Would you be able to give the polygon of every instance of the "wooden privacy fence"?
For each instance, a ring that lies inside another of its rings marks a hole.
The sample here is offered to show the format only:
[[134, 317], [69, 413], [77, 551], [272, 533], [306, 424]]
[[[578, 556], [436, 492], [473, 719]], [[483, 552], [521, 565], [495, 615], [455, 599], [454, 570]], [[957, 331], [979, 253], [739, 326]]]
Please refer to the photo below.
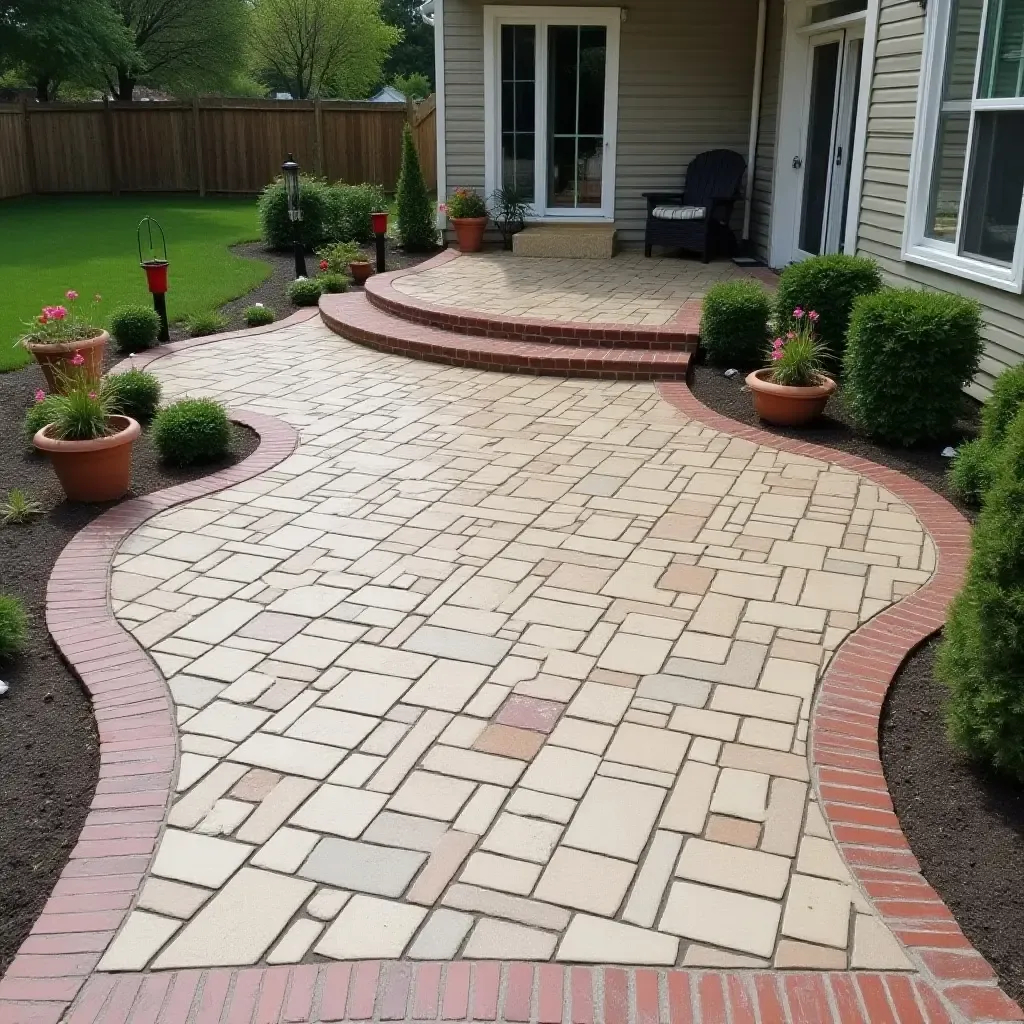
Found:
[[402, 129], [409, 119], [429, 188], [436, 188], [436, 113], [432, 97], [418, 105], [324, 100], [300, 101], [205, 99], [186, 102], [0, 104], [0, 198], [20, 195], [89, 192], [181, 192], [254, 194], [274, 179], [287, 153], [292, 153], [303, 169], [333, 181], [373, 182], [393, 191], [400, 170]]

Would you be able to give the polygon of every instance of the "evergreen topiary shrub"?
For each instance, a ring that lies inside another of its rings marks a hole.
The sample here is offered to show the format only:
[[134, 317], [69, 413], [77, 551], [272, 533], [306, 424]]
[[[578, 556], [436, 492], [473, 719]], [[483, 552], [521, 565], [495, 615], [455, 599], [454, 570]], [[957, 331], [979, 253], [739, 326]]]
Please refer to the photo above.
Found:
[[936, 665], [936, 674], [951, 692], [946, 714], [951, 739], [972, 757], [1019, 782], [1024, 782], [1024, 409], [1020, 410], [1009, 427], [991, 486], [972, 536], [972, 551], [965, 586], [953, 602]]
[[401, 244], [407, 251], [425, 251], [436, 247], [437, 235], [435, 208], [427, 189], [415, 147], [410, 126], [406, 123], [403, 132], [401, 169], [396, 192], [397, 218], [397, 232]]
[[980, 504], [994, 477], [995, 469], [1008, 427], [1024, 403], [1024, 364], [1004, 370], [993, 384], [991, 396], [982, 409], [982, 428], [980, 437], [960, 447], [949, 471], [949, 480], [952, 491], [966, 503]]
[[348, 277], [342, 274], [323, 273], [317, 276], [317, 280], [321, 288], [321, 292], [325, 294], [333, 294], [342, 293], [348, 290]]
[[748, 368], [760, 365], [764, 362], [768, 339], [768, 322], [772, 309], [772, 298], [764, 288], [756, 282], [738, 280], [713, 285], [704, 297], [700, 327], [701, 342], [707, 352], [709, 360], [713, 365]]
[[213, 399], [184, 399], [164, 409], [156, 416], [151, 429], [152, 440], [162, 458], [173, 465], [183, 466], [220, 460], [228, 454], [231, 441], [231, 428], [224, 407]]
[[876, 264], [869, 259], [843, 254], [831, 254], [815, 257], [788, 266], [780, 276], [776, 293], [775, 310], [778, 324], [788, 324], [795, 308], [818, 312], [817, 333], [837, 365], [841, 363], [853, 305], [857, 297], [879, 291], [882, 286], [881, 274]]
[[227, 325], [227, 319], [217, 312], [209, 312], [200, 314], [194, 314], [185, 318], [184, 327], [189, 336], [193, 338], [209, 336], [224, 331]]
[[322, 291], [319, 279], [309, 278], [298, 278], [290, 283], [287, 289], [287, 295], [293, 304], [300, 307], [312, 306], [317, 304]]
[[49, 424], [55, 422], [61, 408], [60, 396], [52, 395], [39, 400], [27, 410], [23, 422], [23, 435], [30, 447], [33, 438], [38, 431]]
[[126, 371], [106, 377], [103, 382], [103, 387], [108, 391], [112, 410], [116, 412], [144, 422], [150, 420], [156, 413], [161, 395], [161, 386], [159, 380], [151, 373], [133, 368]]
[[24, 650], [28, 641], [28, 616], [21, 601], [16, 597], [0, 594], [0, 659], [7, 659]]
[[351, 184], [338, 183], [335, 187], [339, 197], [340, 212], [338, 238], [343, 241], [365, 242], [373, 238], [371, 213], [387, 210], [387, 201], [383, 188], [373, 183]]
[[267, 325], [274, 322], [276, 316], [275, 311], [271, 308], [261, 304], [255, 304], [246, 308], [243, 315], [246, 323], [248, 327], [257, 327]]
[[130, 354], [148, 349], [156, 344], [160, 326], [159, 317], [153, 308], [143, 305], [124, 305], [113, 311], [109, 321], [109, 330], [117, 348], [122, 354]]
[[281, 176], [265, 187], [258, 200], [258, 207], [264, 243], [271, 248], [283, 250], [293, 247], [296, 236], [308, 248], [314, 248], [336, 237], [341, 228], [342, 206], [338, 190], [321, 179], [301, 174], [299, 181], [299, 205], [303, 215], [302, 220], [294, 223], [289, 218], [285, 185]]
[[844, 402], [858, 425], [868, 434], [885, 442], [907, 445], [941, 438], [953, 429], [963, 402], [961, 389], [976, 373], [983, 346], [979, 304], [956, 295], [924, 291], [891, 289], [858, 298], [853, 310], [844, 362], [845, 379]]

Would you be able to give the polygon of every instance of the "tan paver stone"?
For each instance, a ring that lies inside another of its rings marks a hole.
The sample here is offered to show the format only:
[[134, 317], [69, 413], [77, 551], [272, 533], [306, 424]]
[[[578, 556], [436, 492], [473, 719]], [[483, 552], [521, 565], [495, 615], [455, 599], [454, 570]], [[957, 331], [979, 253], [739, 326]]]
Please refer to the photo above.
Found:
[[557, 940], [556, 935], [504, 921], [485, 918], [478, 921], [465, 946], [464, 957], [484, 960], [489, 959], [548, 960], [554, 951]]
[[742, 598], [747, 598], [763, 600], [772, 600], [779, 582], [772, 577], [723, 570], [716, 573], [710, 588], [712, 592]]
[[789, 939], [782, 939], [779, 943], [774, 960], [774, 966], [779, 969], [787, 969], [802, 968], [820, 970], [845, 970], [847, 958], [845, 951], [796, 941]]
[[455, 818], [474, 791], [474, 783], [457, 778], [416, 770], [411, 773], [387, 804], [391, 811], [448, 821]]
[[297, 774], [316, 779], [324, 779], [340, 762], [344, 755], [344, 750], [326, 745], [262, 733], [256, 733], [234, 750], [230, 758], [235, 761], [279, 771]]
[[393, 897], [401, 896], [420, 867], [427, 858], [425, 853], [375, 845], [341, 838], [328, 837], [321, 840], [299, 870], [301, 876], [339, 888]]
[[478, 852], [471, 855], [460, 875], [461, 882], [485, 887], [521, 895], [529, 895], [532, 891], [542, 868], [537, 864], [484, 852]]
[[614, 671], [626, 671], [641, 674], [655, 673], [660, 670], [671, 649], [671, 641], [625, 633], [620, 631], [612, 639], [598, 660], [598, 667]]
[[[703, 595], [708, 589], [715, 576], [714, 570], [680, 563], [672, 563], [666, 569], [657, 584], [659, 588], [690, 594]], [[674, 516], [670, 514], [662, 517], [651, 532], [651, 536], [662, 536], [658, 532], [659, 526], [666, 519], [687, 518]], [[693, 531], [693, 537], [700, 530], [696, 527]]]
[[378, 720], [369, 716], [318, 707], [313, 707], [303, 713], [285, 733], [286, 737], [350, 749], [359, 745], [377, 726]]
[[413, 727], [376, 773], [367, 785], [370, 790], [386, 793], [394, 792], [425, 751], [440, 734], [450, 721], [452, 717], [447, 713], [429, 709], [418, 719]]
[[380, 812], [363, 834], [362, 838], [367, 842], [388, 846], [432, 852], [449, 829], [444, 822], [385, 810]]
[[912, 970], [913, 966], [899, 942], [882, 921], [875, 917], [858, 913], [855, 918], [853, 945], [850, 958], [851, 969], [896, 970]]
[[774, 778], [772, 782], [761, 844], [761, 850], [790, 857], [795, 855], [803, 817], [807, 791], [807, 786], [803, 783], [784, 778]]
[[758, 718], [750, 718], [743, 721], [739, 736], [739, 742], [752, 746], [758, 746], [785, 751], [792, 749], [794, 730], [792, 725], [785, 723], [769, 721]]
[[185, 730], [237, 742], [244, 740], [271, 716], [266, 712], [225, 701], [215, 701], [186, 722]]
[[319, 788], [291, 818], [293, 825], [319, 832], [328, 833], [348, 838], [357, 838], [383, 807], [387, 799], [384, 795], [353, 788], [325, 784]]
[[723, 747], [719, 760], [719, 764], [726, 767], [784, 777], [806, 782], [809, 778], [806, 758], [801, 755], [790, 754], [728, 742]]
[[290, 776], [285, 776], [264, 799], [256, 810], [239, 829], [236, 837], [244, 842], [262, 843], [267, 841], [279, 827], [316, 787], [315, 783], [307, 779]]
[[605, 756], [607, 760], [668, 772], [677, 772], [683, 760], [690, 739], [688, 735], [659, 728], [631, 723], [624, 723], [618, 727]]
[[561, 825], [504, 812], [499, 817], [481, 844], [481, 849], [543, 864], [547, 862], [562, 832]]
[[315, 952], [332, 959], [345, 960], [371, 957], [393, 959], [399, 958], [426, 914], [423, 908], [358, 894], [351, 898], [315, 948]]
[[660, 828], [699, 835], [703, 832], [719, 771], [718, 767], [693, 761], [687, 761], [682, 768], [659, 823]]
[[650, 927], [654, 925], [666, 887], [671, 879], [682, 843], [682, 837], [675, 833], [658, 830], [642, 863], [622, 916], [624, 920], [639, 926]]
[[150, 877], [146, 882], [137, 902], [137, 908], [179, 918], [189, 919], [211, 894], [210, 890], [174, 882], [156, 877]]
[[571, 716], [614, 725], [621, 721], [633, 695], [628, 689], [597, 682], [585, 682], [569, 706], [567, 713]]
[[537, 886], [535, 893], [537, 899], [606, 916], [615, 916], [635, 872], [635, 866], [627, 862], [565, 847], [559, 847], [554, 853]]
[[525, 766], [525, 762], [476, 751], [466, 750], [438, 745], [433, 747], [427, 754], [422, 763], [425, 769], [461, 778], [485, 782], [507, 787], [516, 783]]
[[165, 878], [218, 889], [241, 865], [252, 851], [252, 847], [238, 843], [174, 829], [167, 829], [162, 836], [152, 868], [154, 874]]
[[402, 697], [405, 703], [430, 707], [445, 711], [461, 711], [487, 677], [489, 670], [486, 666], [441, 659], [431, 666], [427, 671]]
[[297, 963], [302, 960], [306, 953], [322, 932], [324, 924], [307, 919], [298, 919], [290, 926], [279, 941], [267, 955], [267, 963], [273, 965], [278, 964]]
[[313, 883], [251, 868], [243, 868], [179, 934], [154, 963], [156, 969], [207, 966], [225, 966], [256, 963], [267, 950], [313, 890]]
[[682, 965], [689, 968], [696, 967], [733, 969], [738, 968], [761, 968], [769, 966], [769, 962], [765, 959], [729, 952], [711, 947], [703, 946], [697, 943], [689, 943], [683, 958]]
[[797, 519], [803, 516], [808, 503], [807, 498], [775, 494], [763, 494], [757, 501], [753, 511], [753, 515], [758, 515]]
[[724, 767], [720, 773], [710, 805], [712, 811], [719, 814], [756, 821], [763, 821], [766, 816], [766, 807], [770, 777], [766, 774]]
[[176, 827], [191, 828], [198, 824], [219, 799], [247, 772], [244, 766], [222, 762], [207, 775], [188, 793], [174, 804], [168, 818], [168, 824]]
[[561, 931], [569, 923], [570, 913], [563, 908], [529, 899], [505, 894], [474, 886], [456, 884], [450, 888], [442, 900], [446, 906], [473, 912], [498, 916], [536, 927]]
[[675, 963], [679, 941], [676, 937], [584, 914], [576, 914], [559, 945], [554, 959], [567, 962], [660, 965], [670, 966]]
[[441, 908], [432, 912], [406, 954], [412, 959], [429, 960], [441, 960], [454, 959], [462, 942], [473, 924], [473, 918], [469, 915]]
[[565, 716], [557, 725], [548, 740], [549, 744], [600, 754], [606, 749], [614, 730], [611, 726]]
[[311, 916], [323, 921], [329, 921], [334, 919], [345, 904], [351, 897], [351, 893], [338, 890], [321, 888], [307, 904], [306, 909]]
[[673, 654], [680, 657], [724, 664], [727, 658], [731, 644], [731, 638], [703, 633], [692, 632], [689, 628], [679, 639], [673, 649]]
[[700, 604], [690, 620], [689, 628], [699, 632], [723, 636], [730, 636], [734, 633], [744, 608], [744, 599], [716, 593], [708, 593], [702, 599]]
[[544, 738], [542, 734], [531, 730], [522, 729], [496, 724], [487, 725], [473, 745], [475, 749], [485, 752], [527, 761], [531, 760], [543, 744]]
[[786, 936], [816, 944], [843, 948], [847, 946], [852, 894], [850, 887], [838, 882], [797, 874], [792, 877], [781, 931]]
[[563, 844], [589, 851], [636, 861], [644, 850], [665, 797], [663, 790], [622, 780], [597, 776], [578, 807], [574, 817], [562, 840]]
[[539, 792], [520, 786], [513, 790], [506, 807], [510, 812], [539, 818], [564, 824], [568, 822], [574, 813], [577, 805], [575, 801], [564, 797]]
[[858, 576], [820, 571], [812, 571], [807, 574], [807, 579], [800, 600], [801, 604], [830, 610], [855, 612], [859, 610], [866, 580]]
[[508, 790], [501, 787], [486, 785], [480, 785], [454, 822], [454, 828], [459, 831], [482, 836], [486, 832], [508, 794]]
[[686, 841], [675, 870], [678, 877], [757, 895], [778, 899], [782, 897], [789, 879], [790, 863], [788, 859], [737, 846], [691, 838]]
[[759, 823], [752, 821], [718, 815], [710, 815], [704, 837], [710, 841], [753, 849], [757, 847], [761, 832], [761, 827]]
[[734, 740], [740, 720], [737, 715], [682, 706], [675, 709], [669, 723], [669, 728], [696, 735], [726, 740]]
[[549, 746], [544, 746], [527, 770], [522, 779], [522, 786], [558, 796], [581, 798], [595, 773], [600, 760], [597, 756], [584, 752]]
[[851, 882], [850, 873], [838, 849], [832, 840], [806, 835], [801, 840], [795, 869], [804, 874], [813, 875], [845, 882]]
[[715, 711], [760, 718], [786, 723], [795, 723], [799, 719], [801, 704], [799, 699], [792, 696], [723, 685], [719, 685], [712, 696], [710, 707]]
[[688, 938], [768, 958], [773, 953], [781, 908], [778, 903], [760, 898], [679, 880], [672, 885], [666, 906], [659, 923], [660, 930]]
[[319, 840], [319, 835], [298, 829], [283, 827], [276, 832], [267, 843], [257, 850], [251, 860], [251, 864], [257, 867], [288, 873], [296, 871]]
[[477, 841], [478, 836], [451, 830], [440, 841], [407, 895], [408, 901], [430, 905], [434, 903], [457, 872]]
[[113, 941], [100, 961], [97, 969], [107, 971], [141, 971], [153, 956], [181, 926], [182, 922], [137, 910], [131, 913], [121, 931]]

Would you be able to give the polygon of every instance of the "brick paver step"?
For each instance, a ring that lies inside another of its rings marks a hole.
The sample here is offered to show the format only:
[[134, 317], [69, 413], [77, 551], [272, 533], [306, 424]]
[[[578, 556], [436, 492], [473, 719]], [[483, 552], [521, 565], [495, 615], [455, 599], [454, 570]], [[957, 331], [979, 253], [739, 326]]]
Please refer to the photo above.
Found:
[[616, 347], [586, 347], [579, 344], [517, 341], [460, 333], [400, 318], [372, 304], [363, 293], [322, 296], [320, 307], [321, 316], [327, 326], [344, 337], [375, 349], [451, 365], [487, 370], [548, 375], [633, 380], [686, 379], [690, 364], [690, 352], [663, 349]]

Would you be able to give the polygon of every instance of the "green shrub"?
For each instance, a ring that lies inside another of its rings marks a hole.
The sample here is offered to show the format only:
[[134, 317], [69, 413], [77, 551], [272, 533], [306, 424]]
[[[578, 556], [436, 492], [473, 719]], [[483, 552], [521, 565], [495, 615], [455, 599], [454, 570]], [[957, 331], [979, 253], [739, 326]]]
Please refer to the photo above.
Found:
[[290, 283], [287, 290], [288, 297], [294, 305], [301, 307], [317, 305], [322, 290], [319, 280], [312, 278], [298, 278]]
[[342, 293], [348, 290], [348, 277], [341, 274], [324, 273], [318, 276], [317, 280], [320, 285], [322, 294], [330, 294]]
[[754, 367], [764, 362], [768, 339], [768, 322], [772, 308], [772, 299], [768, 292], [757, 282], [737, 280], [713, 285], [704, 297], [700, 328], [700, 338], [711, 363], [719, 366]]
[[113, 311], [109, 321], [109, 330], [118, 350], [125, 355], [145, 350], [156, 344], [160, 326], [159, 317], [153, 308], [143, 305], [124, 305]]
[[225, 317], [215, 312], [195, 314], [185, 317], [184, 326], [189, 336], [194, 338], [208, 336], [224, 331], [227, 325], [227, 321]]
[[965, 443], [958, 448], [948, 471], [949, 484], [953, 493], [965, 503], [979, 505], [992, 482], [994, 468], [989, 447], [979, 438]]
[[126, 371], [108, 376], [102, 383], [109, 394], [112, 409], [121, 414], [142, 421], [149, 421], [156, 413], [161, 395], [161, 386], [159, 380], [151, 373], [133, 368]]
[[314, 248], [336, 237], [340, 229], [341, 203], [338, 191], [324, 180], [301, 174], [299, 184], [299, 204], [303, 215], [301, 221], [294, 223], [289, 219], [285, 185], [281, 176], [265, 187], [258, 200], [258, 207], [262, 228], [262, 238], [265, 244], [274, 249], [287, 249], [292, 247], [297, 237], [307, 248]]
[[28, 640], [28, 617], [21, 601], [15, 597], [0, 594], [0, 658], [6, 659], [24, 650]]
[[406, 123], [403, 131], [402, 152], [402, 164], [396, 192], [397, 218], [397, 233], [401, 244], [407, 251], [423, 251], [435, 248], [437, 240], [437, 231], [434, 205], [428, 192], [414, 143], [410, 125]]
[[244, 318], [248, 327], [257, 327], [267, 325], [274, 322], [276, 316], [275, 311], [271, 308], [261, 304], [255, 304], [246, 308], [244, 312]]
[[907, 445], [921, 441], [938, 439], [952, 431], [963, 401], [961, 389], [975, 375], [983, 348], [979, 304], [953, 294], [890, 289], [858, 298], [853, 310], [844, 362], [845, 378], [844, 402], [860, 428], [883, 441]]
[[351, 185], [340, 183], [335, 186], [339, 197], [340, 211], [338, 238], [343, 241], [365, 242], [374, 237], [372, 228], [371, 213], [381, 212], [387, 209], [387, 201], [383, 188], [375, 184], [367, 183]]
[[781, 273], [777, 287], [775, 308], [778, 324], [788, 323], [796, 307], [819, 313], [817, 328], [820, 337], [837, 365], [841, 364], [853, 305], [859, 296], [876, 292], [882, 287], [881, 275], [875, 263], [869, 259], [843, 254], [831, 254], [812, 258], [790, 265]]
[[23, 433], [26, 441], [31, 445], [32, 439], [39, 430], [56, 420], [61, 405], [60, 396], [52, 395], [39, 400], [27, 410], [23, 423]]
[[327, 263], [326, 273], [345, 275], [349, 272], [349, 263], [366, 260], [367, 256], [356, 241], [349, 241], [337, 242], [321, 248], [317, 252], [317, 256], [321, 265]]
[[1024, 782], [1024, 542], [1024, 408], [1018, 412], [1007, 433], [994, 480], [972, 536], [972, 551], [965, 586], [952, 605], [936, 665], [937, 676], [952, 692], [947, 708], [947, 722], [952, 739], [973, 757], [1020, 782]]
[[162, 410], [155, 418], [151, 431], [153, 441], [161, 457], [172, 465], [185, 466], [222, 459], [229, 451], [231, 440], [231, 430], [224, 406], [211, 399], [183, 399]]

